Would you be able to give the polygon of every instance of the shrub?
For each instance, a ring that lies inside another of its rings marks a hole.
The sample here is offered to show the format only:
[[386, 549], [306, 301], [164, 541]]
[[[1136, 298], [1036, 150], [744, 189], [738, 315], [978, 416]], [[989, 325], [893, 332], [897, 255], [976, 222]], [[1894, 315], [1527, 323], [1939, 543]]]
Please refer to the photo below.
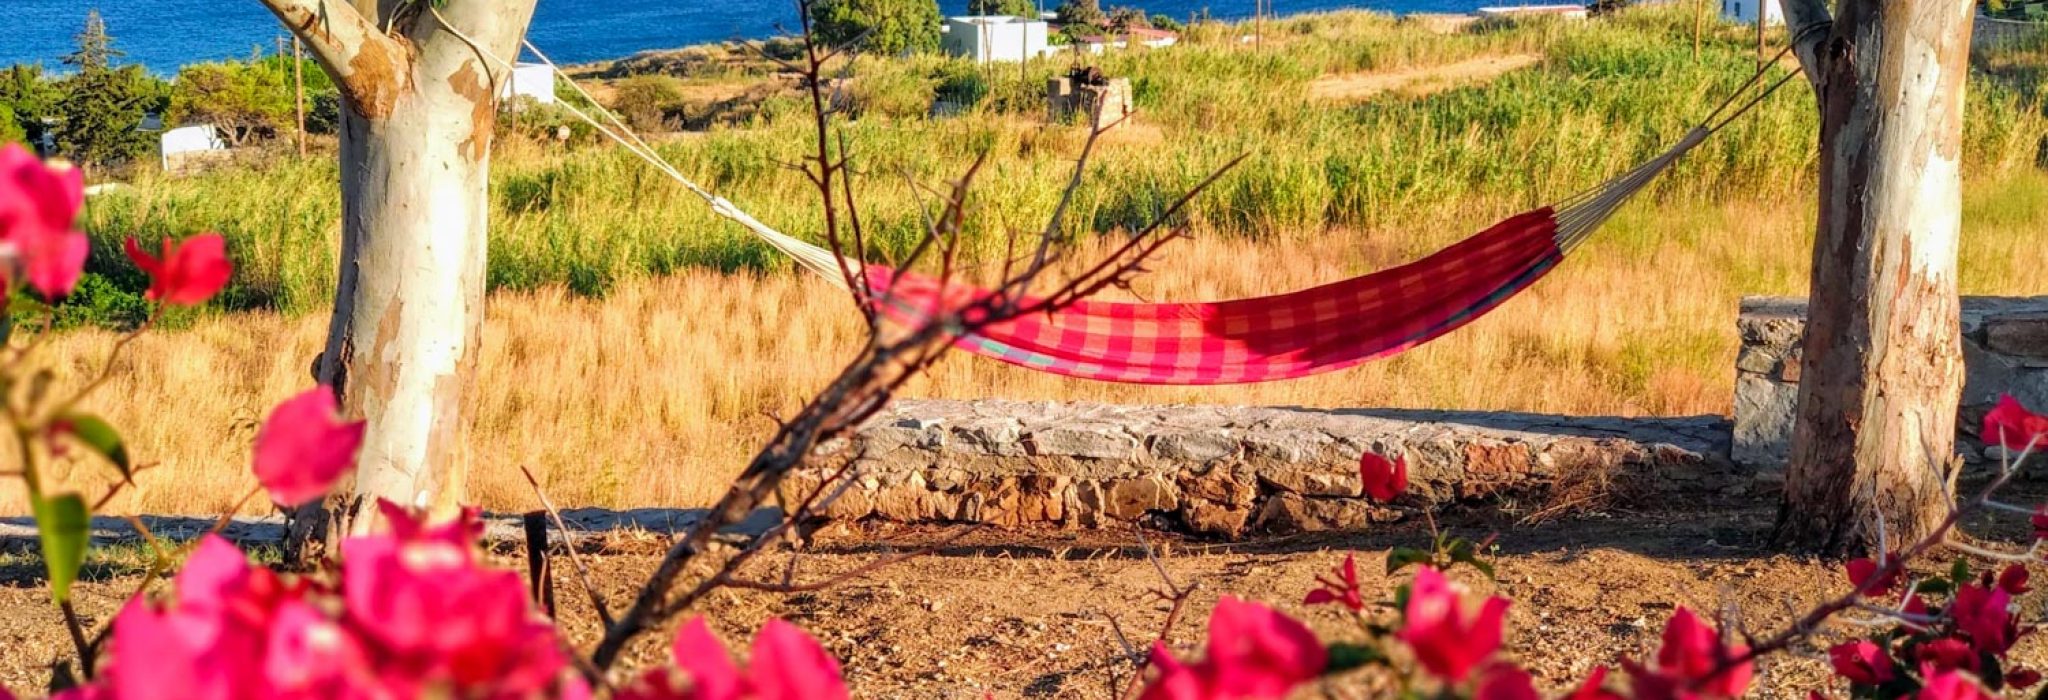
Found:
[[935, 52], [939, 49], [942, 18], [936, 0], [821, 0], [813, 6], [815, 31], [819, 40], [835, 46], [850, 45], [858, 39], [860, 50], [882, 56]]
[[615, 84], [615, 94], [610, 107], [617, 112], [635, 129], [641, 131], [664, 131], [672, 129], [671, 112], [682, 101], [682, 93], [677, 79], [660, 75], [642, 75], [624, 79]]

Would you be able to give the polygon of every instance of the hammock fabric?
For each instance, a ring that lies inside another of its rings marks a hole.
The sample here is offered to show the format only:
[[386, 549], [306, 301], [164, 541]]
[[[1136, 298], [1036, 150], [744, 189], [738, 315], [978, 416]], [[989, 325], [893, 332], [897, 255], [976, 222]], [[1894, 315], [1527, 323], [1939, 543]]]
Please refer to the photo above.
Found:
[[[1084, 300], [1055, 313], [1029, 315], [984, 328], [956, 344], [973, 353], [1042, 372], [1109, 382], [1173, 385], [1215, 385], [1275, 381], [1334, 371], [1402, 352], [1454, 330], [1488, 312], [1544, 276], [1563, 259], [1555, 213], [1547, 207], [1510, 218], [1462, 242], [1410, 264], [1369, 275], [1287, 294], [1220, 302], [1143, 304]], [[989, 291], [956, 284], [942, 288], [933, 277], [871, 265], [868, 278], [879, 294], [896, 283], [878, 309], [892, 321], [912, 325], [934, 308], [956, 308]]]
[[[1449, 333], [1486, 314], [1542, 278], [1635, 194], [1713, 132], [1708, 128], [1694, 129], [1667, 152], [1608, 182], [1559, 204], [1516, 215], [1452, 246], [1411, 264], [1289, 294], [1219, 302], [1147, 304], [1083, 300], [1051, 314], [1033, 314], [985, 327], [958, 340], [955, 346], [979, 355], [1042, 372], [1108, 382], [1168, 385], [1222, 385], [1285, 380], [1338, 370], [1396, 354]], [[990, 291], [959, 284], [943, 285], [930, 276], [873, 265], [866, 269], [880, 315], [893, 322], [912, 326], [931, 316], [934, 309], [960, 308]], [[826, 275], [829, 257], [812, 256], [798, 260]]]

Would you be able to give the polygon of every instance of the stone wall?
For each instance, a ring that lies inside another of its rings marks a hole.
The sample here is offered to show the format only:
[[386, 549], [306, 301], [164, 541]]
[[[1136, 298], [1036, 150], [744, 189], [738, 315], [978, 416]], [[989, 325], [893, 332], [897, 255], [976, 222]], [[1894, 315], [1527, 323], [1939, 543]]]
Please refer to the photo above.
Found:
[[[1781, 298], [1745, 298], [1738, 323], [1742, 344], [1738, 360], [1732, 455], [1734, 462], [1749, 468], [1778, 469], [1788, 460], [1800, 374], [1800, 347], [1804, 334], [1806, 303], [1803, 299]], [[1988, 457], [1977, 434], [1983, 418], [2002, 393], [2011, 393], [2031, 407], [2048, 407], [2048, 297], [2012, 298], [1966, 297], [1963, 302], [1961, 330], [1967, 377], [1961, 408], [1958, 451], [1968, 460]]]
[[[905, 401], [899, 401], [850, 439], [821, 449], [829, 456], [792, 478], [793, 493], [804, 493], [847, 464], [852, 485], [825, 512], [831, 518], [905, 522], [985, 522], [1002, 526], [1108, 527], [1137, 521], [1214, 536], [1361, 528], [1460, 501], [1543, 492], [1575, 479], [1624, 480], [1649, 490], [1705, 492], [1746, 487], [1749, 481], [1726, 460], [1729, 425], [1719, 417], [1672, 419], [1567, 418], [1540, 415], [1427, 411], [1356, 411], [1202, 406], [1160, 407], [996, 401]], [[1375, 504], [1362, 497], [1357, 462], [1365, 450], [1408, 458], [1412, 487], [1394, 504]]]

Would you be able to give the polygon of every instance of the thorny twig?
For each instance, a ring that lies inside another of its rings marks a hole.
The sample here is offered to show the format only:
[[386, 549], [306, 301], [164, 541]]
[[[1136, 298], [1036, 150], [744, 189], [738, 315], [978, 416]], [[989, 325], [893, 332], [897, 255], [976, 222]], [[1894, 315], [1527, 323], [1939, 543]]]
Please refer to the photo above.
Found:
[[[1955, 529], [1966, 516], [1993, 502], [1991, 497], [2009, 483], [2018, 472], [2017, 466], [2034, 451], [2031, 445], [2016, 458], [2008, 457], [2002, 464], [1997, 477], [1970, 499], [1952, 504], [1948, 515], [1928, 535], [1901, 550], [1896, 556], [1885, 553], [1884, 545], [1880, 543], [1876, 569], [1850, 593], [1815, 607], [1788, 627], [1766, 640], [1752, 642], [1746, 651], [1721, 660], [1710, 673], [1702, 675], [1695, 685], [1707, 683], [1742, 665], [1787, 649], [1814, 634], [1824, 622], [1848, 610], [1865, 609], [1864, 596], [1878, 584], [1904, 571], [1907, 564], [1937, 547], [1957, 545], [1951, 537]], [[1883, 610], [1883, 614], [1908, 622], [1902, 611], [1895, 612]], [[1883, 532], [1885, 524], [1880, 512], [1876, 522], [1879, 533]]]
[[[1144, 533], [1142, 524], [1133, 528], [1141, 548], [1165, 586], [1165, 591], [1151, 591], [1151, 595], [1170, 604], [1166, 617], [1154, 641], [1154, 645], [1165, 643], [1169, 640], [1192, 594], [1199, 588], [1199, 584], [1191, 583], [1184, 587], [1177, 585], [1161, 560], [1157, 556]], [[1142, 688], [1146, 668], [1150, 663], [1140, 658], [1134, 658], [1135, 668], [1120, 697], [1125, 698], [1136, 697]]]
[[[1185, 231], [1168, 225], [1190, 201], [1243, 159], [1240, 155], [1176, 200], [1159, 218], [1092, 265], [1040, 297], [1030, 294], [1038, 281], [1062, 257], [1057, 252], [1059, 211], [1038, 245], [1044, 253], [988, 290], [952, 308], [935, 307], [901, 333], [886, 337], [875, 327], [866, 345], [818, 395], [779, 429], [701, 521], [677, 540], [646, 581], [630, 607], [608, 627], [591, 656], [593, 667], [601, 671], [613, 665], [630, 641], [691, 606], [702, 595], [730, 581], [733, 564], [753, 555], [744, 552], [729, 559], [697, 587], [679, 596], [673, 593], [685, 571], [710, 549], [715, 533], [762, 505], [787, 474], [806, 460], [815, 446], [846, 433], [879, 411], [904, 383], [945, 354], [954, 339], [1030, 314], [1057, 311], [1104, 289], [1128, 284], [1147, 258]], [[827, 209], [824, 236], [841, 258], [840, 271], [856, 300], [866, 305], [873, 301], [863, 269], [854, 271], [846, 260], [839, 205], [854, 207], [845, 187], [833, 188], [828, 177], [845, 167], [843, 148], [834, 159], [822, 75], [823, 64], [835, 54], [821, 53], [807, 30], [807, 81], [819, 123], [813, 180]], [[943, 213], [933, 222], [905, 267], [915, 266], [929, 252], [937, 250], [939, 298], [948, 300], [965, 219], [966, 195], [979, 168], [980, 161], [953, 185]], [[1063, 199], [1070, 198], [1079, 181], [1077, 176]], [[764, 538], [748, 549], [757, 550], [773, 538]], [[1075, 172], [1086, 173], [1086, 153]], [[1099, 127], [1090, 134], [1091, 143], [1101, 134]], [[1179, 604], [1169, 617], [1177, 620]]]
[[589, 598], [601, 622], [608, 628], [616, 622], [607, 601], [592, 579], [590, 569], [581, 557], [571, 536], [572, 532], [536, 477], [526, 465], [521, 465], [520, 469], [530, 484], [538, 500], [548, 514], [555, 527], [563, 533], [566, 551], [577, 573], [579, 581]]

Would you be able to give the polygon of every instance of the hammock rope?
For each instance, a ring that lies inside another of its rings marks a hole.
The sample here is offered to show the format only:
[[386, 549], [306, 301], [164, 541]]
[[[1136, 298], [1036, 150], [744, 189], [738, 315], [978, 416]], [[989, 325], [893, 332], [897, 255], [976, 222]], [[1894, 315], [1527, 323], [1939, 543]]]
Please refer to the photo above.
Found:
[[[1285, 380], [1334, 371], [1402, 352], [1451, 332], [1488, 313], [1542, 278], [1676, 161], [1753, 109], [1801, 72], [1796, 68], [1768, 84], [1764, 79], [1792, 48], [1788, 46], [1734, 91], [1668, 149], [1622, 174], [1547, 206], [1513, 216], [1465, 240], [1415, 262], [1359, 277], [1282, 295], [1206, 303], [1133, 303], [1084, 300], [1057, 312], [1014, 319], [959, 339], [955, 345], [976, 354], [1042, 372], [1109, 382], [1173, 385], [1217, 385]], [[714, 213], [736, 223], [834, 285], [844, 288], [850, 279], [865, 278], [880, 317], [912, 325], [927, 321], [933, 309], [954, 308], [993, 292], [882, 265], [867, 265], [864, 275], [853, 275], [861, 263], [774, 229], [690, 179], [571, 78], [564, 81], [604, 118], [603, 122], [566, 101], [558, 105], [706, 202]], [[560, 68], [529, 41], [523, 46], [560, 75]]]

